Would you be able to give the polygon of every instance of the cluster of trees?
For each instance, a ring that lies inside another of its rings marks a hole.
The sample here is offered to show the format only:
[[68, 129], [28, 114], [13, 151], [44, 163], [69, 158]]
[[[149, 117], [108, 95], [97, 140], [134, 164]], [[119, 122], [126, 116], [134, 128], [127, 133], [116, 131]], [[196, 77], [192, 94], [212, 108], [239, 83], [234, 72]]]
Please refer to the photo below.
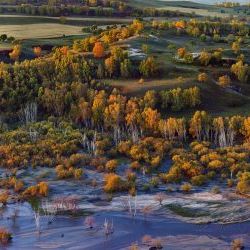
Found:
[[176, 33], [181, 34], [185, 34], [196, 37], [201, 37], [202, 40], [206, 39], [206, 36], [213, 38], [213, 40], [218, 42], [224, 39], [222, 38], [228, 36], [228, 41], [231, 42], [231, 39], [235, 40], [235, 36], [245, 37], [249, 35], [250, 29], [248, 25], [244, 22], [232, 19], [230, 22], [224, 22], [206, 21], [194, 19], [190, 19], [189, 21], [184, 20], [174, 21], [160, 21], [156, 20], [152, 21], [151, 26], [156, 29], [165, 30], [171, 30]]
[[31, 186], [27, 188], [23, 191], [22, 196], [26, 199], [33, 197], [44, 197], [48, 196], [49, 191], [49, 187], [47, 183], [45, 182], [41, 182], [36, 185]]
[[11, 43], [15, 41], [15, 38], [11, 36], [8, 37], [6, 34], [1, 34], [0, 37], [0, 42], [6, 42]]
[[250, 164], [248, 163], [249, 153], [248, 149], [243, 146], [220, 148], [214, 149], [210, 147], [210, 142], [192, 142], [188, 150], [183, 148], [175, 149], [171, 152], [173, 164], [168, 173], [161, 175], [163, 181], [168, 182], [173, 182], [190, 181], [194, 185], [202, 185], [209, 180], [219, 176], [223, 179], [227, 179], [228, 185], [231, 186], [238, 181], [237, 190], [241, 193], [250, 193], [249, 176]]
[[[93, 61], [72, 55], [65, 46], [64, 48], [56, 49], [52, 56], [48, 58], [38, 58], [34, 60], [28, 60], [19, 63], [11, 64], [0, 63], [0, 88], [1, 102], [0, 104], [2, 112], [9, 112], [14, 113], [20, 111], [22, 107], [28, 103], [40, 100], [42, 101], [46, 98], [49, 98], [44, 102], [44, 108], [50, 110], [50, 100], [54, 102], [56, 100], [58, 101], [53, 111], [59, 115], [64, 111], [64, 103], [71, 105], [70, 101], [72, 101], [75, 96], [80, 96], [86, 87], [91, 86], [98, 89], [99, 84], [92, 80], [96, 78], [98, 66]], [[12, 53], [12, 57], [18, 57], [20, 52], [18, 46]], [[71, 93], [67, 94], [70, 89]]]
[[11, 189], [15, 190], [13, 191], [17, 193], [18, 193], [22, 191], [23, 191], [24, 185], [23, 181], [19, 180], [14, 176], [4, 179], [3, 178], [0, 182], [0, 187], [6, 189], [10, 190]]
[[[191, 64], [195, 62], [200, 64], [204, 66], [209, 66], [207, 65], [212, 64], [217, 65], [222, 63], [222, 50], [216, 50], [212, 52], [209, 52], [205, 50], [199, 53], [198, 57], [196, 60], [195, 57], [196, 55], [189, 52], [187, 50], [185, 47], [182, 47], [177, 50], [178, 61], [183, 61], [183, 62]], [[248, 82], [249, 77], [250, 73], [250, 69], [249, 65], [244, 62], [244, 55], [240, 55], [235, 63], [231, 65], [231, 72], [236, 79], [242, 82]], [[230, 81], [230, 76], [224, 76], [218, 81], [222, 84], [220, 85], [226, 86], [230, 85], [231, 79]], [[201, 82], [205, 82], [207, 79], [203, 73], [198, 80]], [[225, 84], [222, 82], [226, 82]]]
[[238, 2], [232, 2], [228, 1], [226, 2], [221, 2], [216, 4], [216, 6], [220, 7], [229, 8], [239, 7], [240, 5], [240, 3]]
[[[125, 155], [132, 159], [131, 168], [136, 170], [140, 170], [144, 164], [148, 165], [153, 168], [159, 167], [159, 166], [161, 162], [164, 158], [166, 154], [170, 149], [172, 144], [162, 138], [148, 137], [146, 137], [138, 141], [138, 143], [134, 144], [133, 142], [129, 140], [125, 141], [121, 141], [118, 146], [118, 152], [123, 155]], [[147, 172], [151, 169], [149, 168], [145, 168], [144, 171]]]
[[75, 40], [73, 45], [73, 49], [76, 51], [81, 52], [92, 52], [96, 42], [102, 42], [105, 48], [108, 48], [111, 44], [116, 42], [120, 40], [126, 39], [135, 35], [139, 34], [143, 31], [144, 27], [144, 26], [143, 22], [142, 22], [137, 19], [135, 19], [132, 24], [128, 25], [129, 26], [116, 27], [103, 31], [102, 33], [97, 36], [88, 37], [82, 40]]
[[150, 16], [154, 17], [161, 16], [176, 17], [174, 16], [183, 17], [192, 17], [193, 15], [176, 11], [163, 10], [154, 8], [138, 8], [132, 7], [123, 1], [115, 0], [101, 0], [79, 1], [52, 1], [18, 1], [17, 3], [13, 1], [5, 7], [4, 5], [0, 7], [0, 13], [17, 13], [35, 15], [62, 16], [76, 15], [93, 16], [132, 16], [139, 17]]
[[[39, 108], [44, 113], [60, 116], [69, 112], [76, 105], [80, 105], [80, 98], [81, 102], [89, 95], [100, 89], [110, 89], [104, 85], [97, 82], [93, 79], [102, 78], [106, 76], [113, 77], [121, 76], [128, 77], [135, 73], [147, 77], [154, 76], [158, 69], [154, 59], [150, 57], [145, 59], [138, 66], [134, 73], [132, 64], [125, 51], [118, 47], [112, 47], [109, 57], [102, 61], [96, 61], [72, 54], [66, 46], [55, 50], [51, 57], [43, 58], [39, 57], [33, 60], [27, 60], [13, 64], [0, 63], [0, 94], [1, 98], [0, 105], [2, 112], [10, 114], [9, 118], [21, 111], [26, 104], [32, 102], [37, 102]], [[11, 57], [17, 59], [20, 55], [21, 51], [20, 46], [16, 46], [11, 53]], [[102, 51], [94, 51], [99, 57]], [[36, 49], [37, 56], [40, 52]]]
[[60, 179], [73, 178], [77, 180], [78, 180], [82, 177], [83, 173], [83, 169], [79, 168], [76, 167], [80, 166], [85, 163], [86, 159], [85, 159], [84, 155], [78, 154], [73, 154], [69, 157], [70, 158], [63, 161], [63, 164], [57, 165], [55, 170], [56, 170], [57, 177]]
[[[104, 118], [106, 126], [98, 132], [93, 132], [87, 122], [87, 138], [94, 138], [86, 148], [86, 138], [79, 129], [73, 129], [69, 123], [62, 122], [58, 124], [57, 118], [52, 122], [40, 122], [23, 128], [5, 132], [1, 134], [1, 145], [0, 149], [1, 159], [0, 166], [12, 169], [33, 165], [56, 167], [55, 170], [59, 178], [81, 178], [83, 172], [78, 166], [89, 165], [95, 167], [99, 171], [104, 171], [110, 173], [105, 178], [104, 190], [108, 192], [127, 190], [134, 192], [135, 184], [135, 177], [134, 173], [128, 173], [126, 181], [116, 174], [118, 162], [113, 158], [123, 154], [131, 160], [130, 168], [134, 171], [141, 171], [146, 174], [159, 167], [166, 154], [172, 150], [173, 165], [169, 172], [161, 175], [162, 180], [166, 182], [190, 181], [194, 185], [200, 185], [217, 176], [230, 179], [229, 184], [238, 182], [237, 189], [240, 193], [247, 193], [249, 186], [249, 165], [248, 161], [249, 155], [250, 125], [250, 119], [238, 116], [227, 118], [218, 117], [212, 118], [205, 112], [197, 111], [188, 122], [183, 118], [172, 118], [162, 119], [157, 111], [150, 108], [145, 108], [140, 119], [138, 111], [133, 100], [128, 100], [127, 109], [131, 111], [126, 115], [127, 129], [117, 128], [120, 121], [118, 109], [114, 106], [110, 108], [98, 109], [98, 103], [102, 103], [100, 93], [98, 93], [99, 97], [95, 100], [96, 112], [112, 114], [113, 117]], [[45, 196], [49, 189], [43, 184], [23, 190], [24, 183], [12, 177], [1, 183], [6, 187], [10, 188], [26, 197], [37, 195]], [[182, 143], [189, 139], [198, 141], [190, 144], [190, 149], [173, 149], [178, 143]], [[122, 101], [122, 96], [113, 95], [108, 99]], [[246, 143], [238, 146], [234, 143], [244, 139]], [[35, 144], [34, 139], [30, 131], [36, 131]], [[82, 147], [86, 153], [78, 153]], [[157, 180], [152, 180], [152, 183], [157, 183]], [[118, 114], [108, 113], [111, 111]]]
[[[160, 100], [161, 108], [162, 110], [170, 108], [174, 111], [179, 111], [183, 109], [194, 108], [198, 106], [201, 102], [200, 93], [200, 89], [197, 87], [191, 87], [193, 88], [183, 89], [179, 88], [170, 90], [162, 91], [160, 93], [160, 97], [159, 102]], [[151, 92], [148, 92], [148, 96], [149, 94]]]

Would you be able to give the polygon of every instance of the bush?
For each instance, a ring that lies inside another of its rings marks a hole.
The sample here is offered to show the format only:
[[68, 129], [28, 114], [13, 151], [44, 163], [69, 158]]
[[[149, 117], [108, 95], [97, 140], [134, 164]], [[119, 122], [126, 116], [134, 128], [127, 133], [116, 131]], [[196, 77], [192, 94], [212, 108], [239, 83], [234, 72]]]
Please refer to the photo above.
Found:
[[201, 186], [205, 184], [207, 180], [207, 177], [204, 175], [200, 175], [192, 177], [191, 182], [193, 185], [197, 186]]
[[118, 161], [114, 159], [113, 160], [109, 160], [107, 163], [106, 162], [105, 169], [110, 172], [115, 172], [117, 168], [118, 164]]
[[181, 185], [180, 190], [185, 193], [189, 193], [191, 191], [192, 187], [192, 185], [188, 183], [184, 183], [186, 184]]
[[1, 244], [5, 244], [9, 243], [12, 238], [12, 236], [10, 232], [6, 229], [4, 228], [0, 228], [0, 242]]
[[244, 172], [246, 173], [242, 173], [237, 184], [237, 191], [240, 193], [245, 194], [249, 194], [250, 196], [250, 172]]
[[106, 175], [105, 174], [104, 180], [105, 184], [104, 187], [104, 191], [110, 193], [118, 191], [121, 191], [123, 188], [123, 184], [122, 180], [119, 175], [113, 174], [115, 173], [111, 173]]
[[221, 192], [219, 188], [220, 187], [214, 186], [211, 190], [211, 191], [213, 194], [217, 194], [221, 193]]
[[0, 194], [0, 203], [3, 203], [1, 204], [6, 205], [8, 200], [9, 196], [8, 192], [4, 192]]
[[75, 169], [74, 172], [74, 177], [77, 181], [78, 180], [82, 177], [83, 173], [83, 170], [81, 169]]
[[63, 165], [57, 165], [56, 168], [56, 173], [58, 178], [61, 179], [73, 178], [73, 177], [77, 180], [78, 180], [82, 177], [83, 173], [83, 170], [79, 168], [78, 169], [73, 167], [66, 167]]
[[232, 248], [232, 250], [240, 250], [244, 249], [244, 246], [243, 239], [239, 239], [241, 238], [237, 239], [234, 239], [231, 244]]
[[135, 170], [139, 170], [141, 167], [140, 163], [138, 161], [134, 161], [130, 163], [130, 168], [134, 169]]
[[152, 177], [152, 180], [151, 178], [150, 183], [151, 187], [155, 187], [154, 188], [158, 187], [159, 183], [159, 178], [157, 177]]
[[22, 194], [25, 198], [41, 196], [41, 197], [45, 197], [47, 196], [49, 191], [49, 187], [47, 183], [45, 182], [41, 182], [36, 185], [28, 187]]
[[229, 187], [233, 187], [234, 183], [234, 180], [230, 179], [228, 179], [227, 182], [227, 186]]

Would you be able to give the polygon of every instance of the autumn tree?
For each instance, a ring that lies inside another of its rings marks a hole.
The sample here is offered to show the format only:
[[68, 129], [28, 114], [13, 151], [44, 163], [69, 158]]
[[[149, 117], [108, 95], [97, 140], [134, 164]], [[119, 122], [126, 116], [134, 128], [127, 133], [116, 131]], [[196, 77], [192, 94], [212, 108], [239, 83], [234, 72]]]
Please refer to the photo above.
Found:
[[239, 180], [237, 186], [237, 191], [240, 193], [249, 195], [250, 193], [250, 172], [244, 172], [244, 174], [243, 172], [239, 178]]
[[219, 76], [218, 83], [219, 85], [224, 88], [229, 87], [231, 83], [231, 80], [229, 76], [228, 75], [224, 75], [220, 77]]
[[96, 42], [93, 49], [93, 53], [95, 58], [102, 58], [104, 55], [104, 47], [102, 43], [100, 42]]
[[154, 58], [152, 57], [148, 57], [148, 58], [144, 60], [140, 63], [139, 70], [142, 75], [143, 76], [149, 78], [147, 77], [151, 77], [155, 75], [157, 71], [157, 65]]
[[118, 191], [122, 189], [122, 181], [119, 175], [118, 175], [111, 173], [104, 176], [104, 183], [105, 181], [104, 187], [104, 191], [110, 193], [114, 193], [112, 192]]
[[40, 57], [42, 52], [42, 51], [41, 47], [37, 46], [39, 47], [35, 47], [34, 46], [33, 51], [36, 57]]
[[233, 42], [232, 46], [232, 50], [233, 50], [235, 54], [239, 53], [240, 49], [240, 45], [239, 42]]
[[212, 57], [212, 54], [206, 51], [202, 51], [200, 54], [199, 59], [202, 65], [207, 66], [209, 63]]
[[17, 61], [19, 58], [21, 54], [21, 45], [15, 45], [13, 48], [12, 52], [9, 53], [9, 56], [12, 60]]
[[203, 83], [208, 81], [208, 75], [205, 73], [200, 73], [198, 76], [198, 81]]
[[156, 111], [158, 110], [154, 110], [151, 108], [145, 108], [142, 115], [144, 120], [144, 125], [146, 129], [153, 132], [156, 131], [158, 126], [157, 127], [160, 118], [160, 114]]
[[204, 111], [196, 111], [190, 121], [189, 132], [191, 135], [199, 141], [202, 140], [209, 140], [210, 136], [211, 128], [211, 117]]
[[249, 76], [249, 72], [250, 72], [248, 64], [244, 64], [242, 60], [239, 60], [239, 61], [232, 65], [231, 68], [231, 72], [235, 74], [237, 76], [238, 80], [242, 82], [246, 82], [247, 81]]
[[105, 67], [107, 71], [108, 72], [110, 77], [112, 77], [114, 75], [116, 68], [116, 62], [114, 58], [115, 57], [110, 56], [112, 57], [107, 58], [105, 61]]
[[177, 50], [177, 54], [179, 58], [184, 58], [187, 53], [186, 48], [180, 48]]

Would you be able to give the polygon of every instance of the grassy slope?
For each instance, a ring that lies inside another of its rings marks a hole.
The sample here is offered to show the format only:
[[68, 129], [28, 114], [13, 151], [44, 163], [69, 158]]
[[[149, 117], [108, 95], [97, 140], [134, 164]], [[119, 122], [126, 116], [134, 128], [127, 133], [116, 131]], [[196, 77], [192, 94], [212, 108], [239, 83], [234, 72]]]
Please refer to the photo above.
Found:
[[[155, 1], [147, 0], [128, 0], [128, 3], [132, 6], [139, 8], [153, 7], [155, 8], [168, 10], [173, 11], [177, 11], [189, 13], [194, 13], [198, 15], [205, 16], [218, 16], [223, 17], [231, 15], [232, 14], [237, 15], [241, 13], [239, 13], [237, 8], [233, 9], [234, 8], [225, 8], [217, 7], [213, 5], [206, 4], [205, 1], [201, 4], [202, 3], [197, 3], [190, 1], [183, 1], [153, 0]], [[240, 11], [240, 12], [244, 12], [244, 8]]]
[[131, 6], [140, 7], [151, 7], [160, 8], [168, 6], [178, 7], [191, 8], [195, 8], [214, 9], [213, 6], [206, 4], [195, 3], [191, 1], [179, 1], [157, 0], [151, 1], [153, 0], [128, 0], [128, 2]]
[[[174, 44], [178, 47], [183, 46], [187, 47], [191, 51], [200, 51], [205, 48], [208, 49], [214, 49], [218, 47], [218, 44], [213, 42], [202, 42], [196, 38], [172, 35], [167, 32], [163, 32], [157, 37], [159, 39], [138, 37], [129, 41], [125, 42], [133, 48], [140, 49], [143, 43], [149, 45], [150, 51], [149, 55], [156, 57], [159, 64], [165, 73], [156, 79], [147, 80], [143, 85], [137, 83], [139, 79], [123, 80], [107, 80], [108, 83], [120, 89], [125, 94], [129, 96], [141, 96], [148, 90], [154, 89], [160, 91], [160, 90], [176, 88], [178, 87], [185, 88], [197, 86], [201, 89], [202, 103], [199, 109], [204, 109], [215, 115], [230, 115], [241, 114], [243, 115], [250, 114], [250, 99], [246, 96], [250, 96], [250, 88], [248, 84], [242, 84], [242, 91], [246, 97], [243, 96], [236, 93], [231, 93], [215, 84], [212, 80], [207, 83], [199, 83], [196, 79], [200, 71], [206, 71], [212, 76], [214, 72], [225, 70], [224, 69], [209, 67], [200, 67], [182, 64], [177, 64], [171, 59], [176, 50], [168, 49], [168, 44]], [[195, 110], [187, 110], [189, 111], [174, 113], [169, 111], [166, 115], [185, 116], [190, 116]], [[229, 49], [231, 45], [225, 44], [219, 44], [225, 49]], [[191, 46], [190, 41], [196, 42]], [[182, 76], [182, 80], [178, 78]]]

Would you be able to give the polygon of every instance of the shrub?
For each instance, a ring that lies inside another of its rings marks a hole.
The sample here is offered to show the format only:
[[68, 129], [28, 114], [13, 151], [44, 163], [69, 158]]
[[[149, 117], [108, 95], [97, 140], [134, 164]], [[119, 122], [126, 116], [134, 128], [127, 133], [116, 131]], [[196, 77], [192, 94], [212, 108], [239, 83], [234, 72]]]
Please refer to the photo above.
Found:
[[158, 187], [159, 183], [159, 178], [157, 177], [152, 177], [152, 179], [150, 181], [150, 185], [153, 187]]
[[237, 190], [239, 193], [246, 194], [250, 194], [250, 172], [244, 172], [246, 173], [242, 173], [237, 184]]
[[49, 187], [47, 183], [45, 182], [41, 182], [36, 185], [28, 187], [22, 194], [23, 196], [27, 198], [32, 197], [40, 196], [45, 197], [47, 196], [49, 191]]
[[3, 203], [1, 204], [6, 205], [7, 201], [9, 197], [9, 196], [8, 192], [4, 192], [0, 194], [0, 203]]
[[233, 187], [234, 183], [234, 180], [230, 179], [228, 179], [227, 182], [227, 186], [229, 187]]
[[77, 181], [78, 180], [82, 177], [83, 173], [83, 170], [81, 169], [75, 169], [74, 172], [74, 177]]
[[144, 235], [141, 240], [143, 244], [150, 246], [152, 242], [153, 239], [152, 238], [150, 235]]
[[80, 179], [83, 174], [83, 170], [79, 168], [77, 169], [73, 167], [66, 167], [63, 165], [57, 165], [55, 170], [58, 178], [61, 179], [73, 178], [73, 177], [78, 180]]
[[211, 190], [211, 191], [213, 194], [217, 194], [221, 193], [221, 192], [219, 188], [220, 187], [214, 186]]
[[230, 86], [231, 82], [231, 80], [229, 76], [227, 75], [225, 75], [220, 77], [219, 76], [218, 83], [220, 86], [225, 88]]
[[180, 190], [185, 193], [187, 193], [191, 191], [192, 187], [192, 185], [188, 183], [184, 183], [186, 184], [181, 185]]
[[4, 228], [0, 228], [0, 242], [1, 244], [5, 244], [9, 243], [12, 238], [12, 236], [10, 232], [6, 229]]
[[49, 187], [47, 183], [45, 182], [41, 182], [37, 185], [38, 187], [38, 192], [40, 196], [44, 196], [45, 197], [47, 196], [49, 191]]
[[208, 75], [205, 73], [200, 73], [198, 76], [198, 81], [203, 83], [208, 81]]
[[137, 244], [133, 243], [129, 248], [129, 250], [139, 250], [139, 248]]
[[118, 164], [118, 161], [114, 159], [113, 160], [109, 160], [106, 164], [105, 167], [107, 171], [111, 172], [115, 172], [117, 168]]
[[200, 186], [204, 185], [207, 180], [206, 176], [204, 175], [200, 175], [192, 177], [191, 182], [192, 184], [196, 186]]
[[130, 168], [131, 168], [135, 170], [139, 170], [141, 167], [140, 163], [137, 161], [133, 161], [132, 163], [131, 161]]
[[123, 189], [123, 185], [122, 180], [119, 175], [113, 174], [115, 173], [112, 173], [105, 175], [104, 180], [105, 184], [104, 187], [104, 191], [110, 193], [122, 190]]
[[232, 250], [240, 250], [244, 249], [244, 246], [243, 239], [239, 239], [241, 238], [237, 239], [234, 239], [231, 244]]

